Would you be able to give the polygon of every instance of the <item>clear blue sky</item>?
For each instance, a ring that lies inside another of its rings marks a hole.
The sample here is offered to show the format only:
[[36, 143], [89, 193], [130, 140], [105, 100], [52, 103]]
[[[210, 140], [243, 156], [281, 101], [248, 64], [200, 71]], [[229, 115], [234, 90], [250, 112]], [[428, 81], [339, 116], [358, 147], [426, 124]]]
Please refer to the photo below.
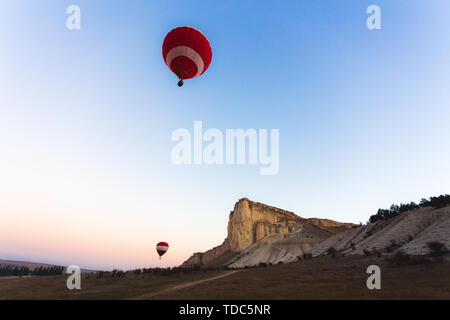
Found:
[[[350, 222], [365, 222], [378, 208], [450, 192], [450, 4], [449, 0], [415, 1], [324, 1], [168, 1], [16, 1], [3, 2], [0, 11], [0, 213], [0, 258], [35, 260], [58, 263], [70, 263], [96, 268], [178, 265], [194, 251], [203, 251], [221, 243], [225, 237], [228, 214], [238, 199], [244, 197], [295, 212], [304, 217], [319, 217]], [[280, 170], [276, 176], [259, 176], [259, 166], [175, 166], [170, 162], [171, 132], [179, 127], [192, 130], [194, 120], [202, 120], [205, 128], [255, 128], [280, 129]], [[210, 69], [201, 77], [190, 81], [181, 89], [176, 86], [177, 78], [166, 68], [161, 55], [162, 41], [167, 32], [180, 24], [199, 28], [211, 40], [213, 59]], [[71, 4], [80, 5], [82, 17], [81, 31], [66, 30], [66, 7]], [[382, 30], [366, 29], [366, 9], [371, 3], [381, 7]], [[154, 244], [163, 240], [172, 244], [166, 259], [160, 264], [155, 255]]]

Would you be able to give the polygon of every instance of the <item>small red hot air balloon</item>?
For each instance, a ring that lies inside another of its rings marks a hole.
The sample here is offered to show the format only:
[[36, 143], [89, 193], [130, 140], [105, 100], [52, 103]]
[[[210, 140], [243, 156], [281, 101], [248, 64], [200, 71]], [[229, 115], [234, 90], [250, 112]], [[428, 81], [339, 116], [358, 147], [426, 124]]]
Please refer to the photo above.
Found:
[[183, 80], [195, 78], [203, 74], [208, 68], [212, 59], [212, 51], [211, 46], [207, 38], [201, 32], [194, 28], [187, 26], [181, 26], [170, 31], [165, 38], [163, 43], [162, 52], [164, 60], [169, 69], [178, 76], [179, 80], [178, 85], [180, 88], [183, 84]]
[[168, 243], [164, 242], [160, 242], [156, 245], [156, 249], [159, 255], [159, 259], [161, 259], [161, 256], [165, 254], [167, 251], [169, 247]]

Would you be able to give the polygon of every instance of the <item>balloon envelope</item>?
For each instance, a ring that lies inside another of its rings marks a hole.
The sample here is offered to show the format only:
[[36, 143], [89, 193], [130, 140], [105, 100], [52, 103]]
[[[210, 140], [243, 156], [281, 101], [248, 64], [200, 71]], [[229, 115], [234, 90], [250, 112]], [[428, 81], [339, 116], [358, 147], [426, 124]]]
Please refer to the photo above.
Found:
[[203, 74], [208, 68], [212, 59], [212, 50], [208, 39], [198, 30], [194, 28], [186, 26], [182, 26], [171, 30], [164, 39], [162, 50], [163, 57], [166, 64], [171, 71], [177, 75], [180, 80], [183, 80], [195, 78]]
[[160, 257], [166, 253], [169, 247], [168, 243], [164, 242], [160, 242], [156, 245], [156, 249]]

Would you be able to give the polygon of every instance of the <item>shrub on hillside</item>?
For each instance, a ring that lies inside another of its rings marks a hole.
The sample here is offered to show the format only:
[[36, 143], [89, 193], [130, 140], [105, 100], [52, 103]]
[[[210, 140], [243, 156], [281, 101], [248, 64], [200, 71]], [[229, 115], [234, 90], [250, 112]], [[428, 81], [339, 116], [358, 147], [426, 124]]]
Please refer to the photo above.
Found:
[[312, 259], [312, 254], [310, 253], [304, 253], [302, 256], [302, 257], [304, 260], [308, 260]]
[[404, 264], [410, 261], [411, 259], [411, 257], [409, 255], [402, 251], [399, 251], [388, 260], [396, 264]]
[[392, 264], [397, 265], [413, 265], [430, 263], [433, 260], [431, 260], [425, 256], [421, 255], [409, 255], [404, 252], [400, 250], [395, 254], [389, 258], [388, 257], [388, 261]]
[[434, 242], [428, 242], [426, 246], [429, 248], [431, 254], [433, 255], [440, 256], [445, 254], [449, 251], [448, 250], [445, 244], [442, 243], [437, 241], [432, 241]]
[[388, 244], [385, 248], [386, 252], [391, 253], [389, 252], [393, 252], [396, 249], [400, 247], [400, 245], [396, 243], [396, 241], [395, 240], [391, 240], [389, 246]]
[[327, 250], [327, 254], [332, 256], [334, 259], [336, 256], [336, 254], [337, 250], [335, 248], [331, 247]]
[[371, 236], [372, 234], [373, 236], [374, 231], [372, 230], [368, 230], [363, 237], [363, 239], [365, 239]]
[[260, 262], [258, 266], [259, 267], [267, 267], [267, 264], [263, 262]]

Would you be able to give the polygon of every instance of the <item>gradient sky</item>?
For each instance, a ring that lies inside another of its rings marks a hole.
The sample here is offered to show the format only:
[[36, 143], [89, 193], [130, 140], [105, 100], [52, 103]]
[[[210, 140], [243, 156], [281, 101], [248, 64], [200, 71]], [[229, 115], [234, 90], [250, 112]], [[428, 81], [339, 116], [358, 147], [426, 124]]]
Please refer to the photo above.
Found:
[[[0, 258], [75, 265], [100, 269], [171, 266], [180, 264], [194, 252], [203, 251], [220, 244], [225, 239], [228, 215], [237, 200], [244, 197], [295, 212], [304, 217], [319, 217], [354, 223], [365, 222], [379, 208], [450, 192], [450, 4], [449, 0], [367, 1], [194, 1], [96, 1], [88, 0], [54, 1], [1, 1], [0, 12]], [[259, 176], [259, 166], [174, 166], [170, 160], [172, 130], [181, 128], [193, 129], [193, 120], [202, 120], [204, 128], [280, 129], [280, 170], [276, 176]], [[210, 69], [200, 78], [188, 81], [182, 89], [176, 86], [177, 78], [166, 68], [161, 55], [162, 41], [167, 32], [180, 24], [199, 28], [211, 40], [213, 59]], [[66, 27], [66, 8], [71, 4], [80, 5], [82, 17], [82, 30], [69, 32]], [[366, 9], [371, 3], [381, 6], [382, 29], [371, 31], [366, 28]], [[159, 241], [167, 241], [171, 246], [163, 261], [158, 260], [154, 246]]]

